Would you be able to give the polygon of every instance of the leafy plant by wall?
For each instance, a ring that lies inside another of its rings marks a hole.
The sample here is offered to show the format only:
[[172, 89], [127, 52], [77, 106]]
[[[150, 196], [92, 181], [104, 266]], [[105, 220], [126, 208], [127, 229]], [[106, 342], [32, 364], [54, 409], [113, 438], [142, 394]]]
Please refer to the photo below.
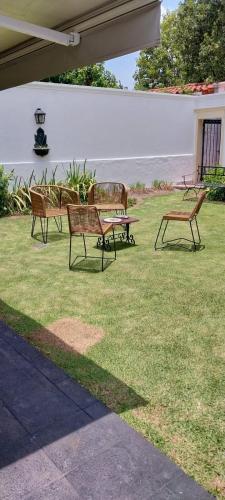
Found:
[[0, 216], [6, 215], [9, 211], [9, 196], [8, 192], [9, 182], [12, 177], [13, 173], [14, 172], [12, 172], [8, 174], [5, 173], [3, 165], [0, 165]]
[[69, 164], [69, 167], [66, 172], [66, 180], [56, 180], [56, 175], [58, 166], [55, 167], [49, 175], [46, 167], [39, 178], [36, 178], [33, 170], [30, 176], [26, 181], [23, 177], [15, 176], [13, 170], [8, 174], [4, 171], [4, 167], [0, 164], [0, 216], [17, 213], [25, 214], [30, 212], [31, 206], [30, 189], [32, 185], [64, 185], [79, 192], [81, 201], [86, 202], [89, 187], [96, 182], [95, 177], [95, 172], [89, 171], [86, 170], [86, 161], [82, 167], [74, 161]]
[[96, 171], [88, 171], [86, 168], [86, 159], [83, 165], [78, 164], [74, 159], [69, 165], [69, 167], [66, 171], [66, 184], [72, 189], [79, 192], [81, 202], [86, 202], [87, 200], [88, 189], [96, 182], [95, 175], [96, 177]]
[[[210, 175], [204, 175], [203, 180], [209, 187], [209, 190], [207, 195], [207, 199], [213, 201], [225, 201], [225, 182], [224, 169], [222, 168], [217, 167], [214, 169], [210, 169]], [[224, 187], [216, 187], [216, 185], [223, 185], [224, 183]], [[210, 187], [211, 184], [212, 187]]]

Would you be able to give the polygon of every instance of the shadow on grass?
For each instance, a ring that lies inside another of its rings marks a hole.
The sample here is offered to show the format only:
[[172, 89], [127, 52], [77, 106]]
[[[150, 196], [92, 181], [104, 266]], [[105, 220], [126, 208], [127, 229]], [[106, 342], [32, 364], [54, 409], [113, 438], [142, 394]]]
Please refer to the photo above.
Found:
[[165, 243], [165, 246], [162, 247], [157, 250], [166, 251], [172, 251], [191, 252], [193, 253], [201, 251], [205, 249], [205, 245], [198, 244], [198, 246], [196, 243], [196, 247], [195, 249], [193, 244], [187, 244], [178, 242], [176, 243]]
[[[57, 441], [72, 433], [76, 432], [81, 428], [91, 424], [95, 421], [110, 414], [112, 410], [119, 413], [142, 406], [148, 403], [130, 387], [86, 356], [79, 353], [75, 350], [68, 352], [68, 345], [62, 340], [57, 337], [49, 330], [33, 319], [14, 309], [0, 300], [0, 350], [1, 354], [0, 375], [0, 428], [0, 434], [4, 439], [0, 441], [0, 461], [1, 467], [18, 460], [42, 447]], [[107, 408], [76, 382], [67, 375], [79, 375], [81, 380], [86, 381], [85, 386], [90, 389], [94, 387], [94, 391], [111, 410]], [[59, 361], [60, 369], [47, 357], [42, 354], [39, 349], [49, 353], [49, 358], [53, 352], [54, 359]], [[34, 436], [31, 448], [24, 446], [23, 439], [27, 440]], [[14, 332], [13, 327], [18, 331], [26, 332], [22, 337]], [[39, 348], [34, 347], [24, 339], [26, 337]], [[39, 332], [38, 342], [35, 338], [35, 332]], [[44, 340], [40, 342], [40, 330]], [[48, 344], [45, 343], [45, 336], [48, 340]], [[39, 439], [35, 438], [37, 432]], [[4, 421], [4, 411], [6, 416]], [[10, 432], [5, 432], [9, 428]]]
[[[49, 231], [48, 235], [48, 239], [47, 242], [49, 243], [66, 239], [70, 240], [69, 239], [69, 234], [64, 232], [58, 233], [60, 232], [54, 231]], [[43, 239], [42, 234], [41, 232], [38, 232], [33, 235], [33, 239], [40, 243], [43, 243]]]
[[[75, 272], [80, 272], [80, 271], [92, 273], [97, 273], [102, 272], [102, 264], [101, 257], [90, 257], [90, 256], [86, 258], [82, 256], [77, 256], [73, 262], [70, 271]], [[104, 257], [104, 271], [114, 262], [116, 262], [115, 259]], [[82, 259], [77, 262], [76, 262], [79, 258]]]

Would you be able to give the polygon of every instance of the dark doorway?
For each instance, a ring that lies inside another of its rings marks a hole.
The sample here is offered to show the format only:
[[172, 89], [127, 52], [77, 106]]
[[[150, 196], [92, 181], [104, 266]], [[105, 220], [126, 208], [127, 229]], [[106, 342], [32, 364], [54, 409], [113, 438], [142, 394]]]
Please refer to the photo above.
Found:
[[220, 154], [221, 132], [221, 119], [217, 119], [213, 120], [208, 119], [203, 121], [202, 149], [201, 170], [202, 174], [211, 167], [218, 166], [220, 159]]

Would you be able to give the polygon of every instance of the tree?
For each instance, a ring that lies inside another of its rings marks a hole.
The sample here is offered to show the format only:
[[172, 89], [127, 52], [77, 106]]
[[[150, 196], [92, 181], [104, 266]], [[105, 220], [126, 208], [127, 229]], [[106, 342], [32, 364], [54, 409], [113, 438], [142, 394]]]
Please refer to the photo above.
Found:
[[194, 82], [213, 81], [217, 81], [225, 79], [225, 66], [223, 62], [225, 57], [225, 0], [183, 0], [179, 5], [176, 11], [166, 14], [162, 20], [161, 25], [161, 43], [159, 47], [142, 51], [137, 62], [137, 70], [134, 76], [136, 83], [134, 88], [143, 89], [163, 86], [178, 85]]
[[104, 63], [97, 63], [97, 64], [86, 66], [78, 69], [74, 69], [70, 71], [62, 73], [62, 74], [47, 78], [42, 81], [48, 81], [48, 82], [68, 84], [77, 85], [82, 85], [99, 87], [122, 88], [121, 82], [118, 82], [114, 74], [109, 71], [105, 69]]

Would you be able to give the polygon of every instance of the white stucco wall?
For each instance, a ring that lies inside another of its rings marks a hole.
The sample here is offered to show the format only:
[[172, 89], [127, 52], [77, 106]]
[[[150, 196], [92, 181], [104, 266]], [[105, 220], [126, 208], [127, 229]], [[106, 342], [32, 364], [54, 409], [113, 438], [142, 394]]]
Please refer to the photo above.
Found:
[[[149, 186], [154, 179], [162, 179], [172, 181], [180, 180], [183, 173], [192, 171], [194, 163], [194, 125], [195, 121], [194, 110], [196, 97], [128, 91], [124, 90], [104, 89], [40, 83], [33, 83], [27, 85], [1, 92], [0, 103], [1, 122], [0, 129], [0, 161], [9, 169], [15, 168], [16, 174], [27, 177], [34, 168], [38, 175], [46, 166], [50, 169], [59, 163], [59, 175], [63, 175], [64, 169], [73, 158], [79, 161], [87, 159], [90, 168], [96, 168], [98, 180], [118, 180], [130, 184], [141, 180]], [[43, 127], [47, 136], [50, 152], [46, 157], [40, 158], [33, 152], [34, 136], [37, 126], [34, 119], [34, 113], [37, 107], [41, 107], [46, 113], [46, 120]]]

